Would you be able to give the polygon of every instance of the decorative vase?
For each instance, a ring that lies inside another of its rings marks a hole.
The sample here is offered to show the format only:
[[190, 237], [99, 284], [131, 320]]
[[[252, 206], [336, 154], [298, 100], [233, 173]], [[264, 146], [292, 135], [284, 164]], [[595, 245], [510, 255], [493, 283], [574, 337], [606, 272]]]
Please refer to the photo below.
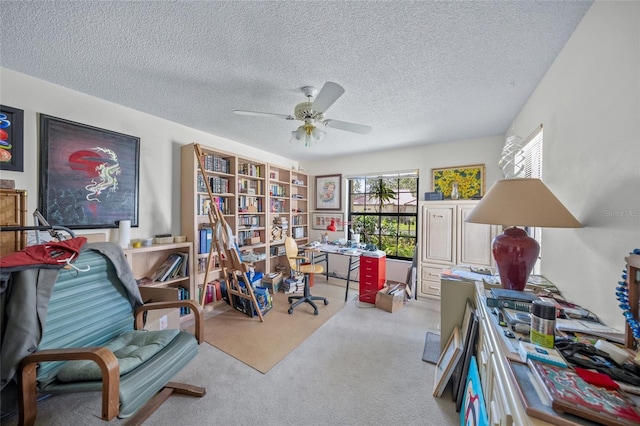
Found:
[[451, 199], [454, 200], [460, 199], [459, 198], [458, 183], [454, 182], [452, 185], [451, 195]]

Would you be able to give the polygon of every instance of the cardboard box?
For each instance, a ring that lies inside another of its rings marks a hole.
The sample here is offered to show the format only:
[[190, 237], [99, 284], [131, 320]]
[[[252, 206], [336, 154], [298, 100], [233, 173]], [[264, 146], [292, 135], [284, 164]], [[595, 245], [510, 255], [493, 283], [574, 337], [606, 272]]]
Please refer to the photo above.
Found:
[[392, 288], [397, 287], [402, 289], [404, 293], [404, 298], [405, 304], [407, 300], [411, 298], [411, 290], [407, 284], [406, 283], [392, 280], [386, 280], [385, 282], [385, 286]]
[[281, 272], [275, 272], [277, 273], [268, 274], [263, 277], [262, 282], [263, 286], [269, 289], [270, 294], [274, 294], [278, 292], [282, 283], [283, 277]]
[[[149, 310], [146, 316], [145, 330], [153, 331], [167, 329], [180, 329], [180, 313], [178, 308], [169, 309]], [[174, 288], [165, 288], [147, 287], [141, 286], [139, 289], [144, 303], [167, 301], [175, 301], [179, 300], [178, 289]]]
[[252, 238], [247, 238], [245, 239], [245, 243], [246, 245], [250, 245], [259, 244], [260, 242], [260, 237], [250, 237]]
[[399, 310], [403, 306], [405, 298], [404, 297], [405, 293], [403, 289], [396, 289], [395, 293], [389, 295], [389, 293], [394, 287], [385, 286], [377, 292], [375, 302], [375, 306], [385, 311], [393, 313]]

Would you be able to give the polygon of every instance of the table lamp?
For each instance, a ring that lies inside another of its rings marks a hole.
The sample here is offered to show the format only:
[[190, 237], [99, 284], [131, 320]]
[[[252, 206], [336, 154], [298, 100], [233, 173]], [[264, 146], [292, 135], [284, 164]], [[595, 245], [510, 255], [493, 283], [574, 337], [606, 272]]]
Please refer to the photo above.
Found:
[[503, 233], [495, 237], [492, 243], [492, 252], [496, 262], [501, 282], [503, 288], [522, 291], [525, 287], [528, 278], [539, 255], [540, 247], [536, 240], [528, 236], [526, 231], [515, 226], [571, 228], [582, 227], [578, 221], [555, 196], [540, 179], [518, 178], [501, 180], [495, 183], [473, 210], [466, 217], [465, 222], [498, 225], [502, 225], [506, 227]]

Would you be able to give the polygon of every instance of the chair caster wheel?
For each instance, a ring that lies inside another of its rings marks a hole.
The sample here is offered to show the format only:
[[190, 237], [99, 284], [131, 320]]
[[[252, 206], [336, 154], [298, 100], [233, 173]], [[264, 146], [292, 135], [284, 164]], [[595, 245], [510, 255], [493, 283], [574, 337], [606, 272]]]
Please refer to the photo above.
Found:
[[292, 298], [288, 298], [288, 303], [292, 304], [290, 303], [292, 303]]
[[293, 309], [291, 307], [288, 311], [289, 314], [292, 314], [293, 313]]
[[314, 315], [316, 315], [317, 317], [318, 313], [318, 310], [316, 310], [318, 309], [314, 310]]
[[328, 305], [329, 303], [329, 301], [328, 300], [324, 300], [324, 305]]

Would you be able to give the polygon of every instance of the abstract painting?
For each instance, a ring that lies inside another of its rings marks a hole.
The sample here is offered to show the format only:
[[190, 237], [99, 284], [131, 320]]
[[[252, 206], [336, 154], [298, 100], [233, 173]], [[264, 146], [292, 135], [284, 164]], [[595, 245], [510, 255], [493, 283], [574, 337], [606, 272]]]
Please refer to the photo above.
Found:
[[64, 226], [71, 229], [116, 228], [119, 220], [131, 220], [131, 226], [138, 226], [138, 204], [139, 138], [41, 114], [40, 119], [40, 190], [39, 209], [50, 224]]

